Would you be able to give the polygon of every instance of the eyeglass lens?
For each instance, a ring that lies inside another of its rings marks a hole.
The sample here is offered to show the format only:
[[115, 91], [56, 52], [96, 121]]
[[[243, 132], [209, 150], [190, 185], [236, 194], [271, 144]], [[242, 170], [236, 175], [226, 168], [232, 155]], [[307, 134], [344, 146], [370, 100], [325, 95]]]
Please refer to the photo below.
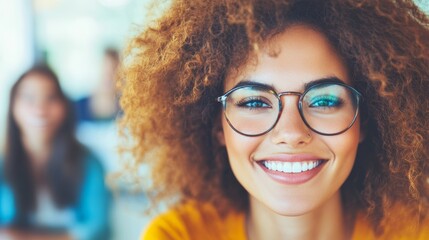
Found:
[[[306, 125], [314, 131], [322, 134], [329, 135], [337, 134], [349, 128], [353, 123], [356, 118], [359, 99], [356, 92], [349, 87], [338, 84], [329, 83], [315, 86], [304, 92], [300, 99], [300, 113]], [[260, 135], [270, 130], [276, 123], [280, 115], [281, 107], [281, 100], [274, 91], [256, 86], [245, 86], [247, 87], [238, 88], [230, 93], [226, 99], [225, 106], [225, 115], [230, 125], [237, 131], [246, 135]]]

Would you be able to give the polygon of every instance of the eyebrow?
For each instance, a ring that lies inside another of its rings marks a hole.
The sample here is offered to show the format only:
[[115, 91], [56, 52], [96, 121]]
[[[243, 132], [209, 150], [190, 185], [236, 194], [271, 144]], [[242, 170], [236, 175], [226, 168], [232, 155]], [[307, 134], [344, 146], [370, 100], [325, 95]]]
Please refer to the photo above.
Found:
[[[337, 77], [333, 76], [313, 80], [305, 83], [304, 86], [304, 91], [317, 84], [326, 83], [340, 83], [345, 84], [345, 81], [344, 81]], [[244, 79], [237, 83], [233, 88], [244, 86], [249, 86], [247, 85], [255, 86], [276, 91], [273, 85], [271, 85], [263, 83], [253, 80], [248, 79]]]

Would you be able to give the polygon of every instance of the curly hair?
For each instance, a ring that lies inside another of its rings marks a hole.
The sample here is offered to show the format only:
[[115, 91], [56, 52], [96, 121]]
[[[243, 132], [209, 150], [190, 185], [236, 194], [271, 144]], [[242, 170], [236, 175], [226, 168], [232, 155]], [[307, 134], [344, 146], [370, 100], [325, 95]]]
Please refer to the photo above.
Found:
[[[124, 111], [123, 127], [133, 138], [133, 144], [130, 150], [138, 164], [148, 164], [151, 168], [150, 197], [155, 202], [161, 200], [173, 205], [189, 199], [212, 202], [221, 209], [244, 211], [248, 203], [248, 195], [235, 178], [228, 163], [226, 151], [214, 137], [214, 130], [218, 127], [221, 107], [213, 100], [223, 93], [223, 83], [229, 72], [242, 66], [259, 48], [262, 43], [292, 24], [304, 24], [312, 26], [324, 34], [344, 59], [350, 71], [353, 85], [364, 95], [364, 102], [361, 107], [362, 123], [367, 135], [359, 147], [356, 162], [351, 174], [341, 189], [345, 203], [352, 210], [366, 213], [375, 231], [379, 233], [388, 222], [400, 215], [418, 221], [424, 219], [429, 203], [429, 18], [410, 0], [242, 0], [238, 1], [218, 0], [206, 0], [192, 1], [179, 0], [174, 2], [161, 18], [148, 27], [130, 43], [121, 76], [122, 106]], [[406, 206], [393, 213], [388, 210], [393, 206]]]

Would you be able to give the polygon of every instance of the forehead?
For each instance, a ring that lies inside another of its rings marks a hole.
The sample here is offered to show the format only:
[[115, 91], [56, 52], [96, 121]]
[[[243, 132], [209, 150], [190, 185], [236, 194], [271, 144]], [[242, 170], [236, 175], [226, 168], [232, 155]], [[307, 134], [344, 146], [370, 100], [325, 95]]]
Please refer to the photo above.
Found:
[[231, 89], [239, 82], [245, 80], [255, 81], [274, 86], [274, 88], [280, 91], [301, 90], [301, 87], [307, 82], [328, 77], [336, 77], [349, 84], [348, 70], [343, 60], [324, 34], [306, 25], [295, 25], [274, 36], [261, 45], [261, 49], [256, 54], [249, 58], [249, 61], [239, 68], [230, 72], [225, 81], [224, 86], [225, 90]]
[[30, 73], [22, 79], [22, 81], [19, 85], [17, 90], [19, 91], [26, 90], [32, 90], [32, 92], [49, 91], [54, 91], [56, 92], [58, 90], [56, 85], [54, 81], [49, 77], [43, 74], [39, 73]]

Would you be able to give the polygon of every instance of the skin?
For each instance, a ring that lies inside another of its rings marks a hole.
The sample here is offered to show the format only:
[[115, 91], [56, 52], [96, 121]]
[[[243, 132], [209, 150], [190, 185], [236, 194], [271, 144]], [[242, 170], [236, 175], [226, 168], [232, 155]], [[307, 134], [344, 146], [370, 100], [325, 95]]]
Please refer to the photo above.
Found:
[[[65, 103], [61, 100], [56, 87], [52, 81], [47, 76], [36, 73], [32, 73], [25, 77], [20, 84], [17, 90], [13, 105], [13, 116], [21, 132], [24, 148], [30, 159], [35, 173], [36, 179], [42, 179], [43, 172], [43, 168], [46, 164], [50, 153], [53, 139], [57, 131], [63, 122], [66, 116]], [[46, 239], [59, 240], [68, 240], [72, 238], [66, 234], [55, 234], [51, 235], [34, 233], [29, 233], [24, 231], [9, 229], [0, 233], [5, 235], [9, 239], [19, 240], [23, 239], [32, 240]]]
[[58, 129], [64, 120], [65, 116], [65, 104], [59, 96], [55, 85], [48, 77], [41, 74], [33, 73], [24, 78], [17, 89], [17, 93], [14, 100], [13, 111], [13, 116], [21, 132], [23, 143], [27, 153], [32, 161], [36, 170], [41, 169], [48, 159], [51, 148], [52, 141]]
[[116, 73], [118, 65], [118, 59], [113, 58], [111, 55], [105, 55], [102, 68], [101, 77], [101, 81], [99, 85], [95, 90], [90, 99], [90, 107], [92, 114], [98, 118], [111, 118], [117, 112], [117, 108], [115, 92], [115, 81]]
[[[348, 176], [353, 166], [358, 146], [363, 137], [358, 119], [352, 127], [344, 133], [333, 136], [323, 136], [311, 131], [301, 119], [297, 106], [298, 96], [282, 96], [282, 102], [284, 107], [277, 125], [269, 132], [259, 137], [246, 137], [234, 131], [223, 116], [221, 121], [222, 129], [218, 134], [218, 140], [226, 146], [231, 167], [237, 179], [250, 194], [250, 211], [247, 217], [247, 232], [250, 239], [349, 239], [353, 229], [345, 221], [340, 194], [340, 188]], [[273, 86], [277, 92], [290, 91], [303, 92], [305, 83], [328, 77], [336, 77], [347, 84], [351, 84], [348, 71], [343, 61], [330, 44], [324, 35], [304, 25], [296, 25], [288, 28], [265, 43], [258, 54], [240, 69], [231, 72], [225, 81], [224, 90], [229, 90], [242, 81], [248, 80]], [[273, 180], [256, 161], [269, 160], [280, 156], [292, 156], [297, 154], [309, 154], [325, 161], [318, 174], [306, 182], [297, 184], [283, 184]]]
[[58, 93], [55, 85], [48, 77], [41, 74], [33, 73], [26, 77], [19, 86], [16, 96], [13, 108], [13, 113], [16, 121], [24, 136], [31, 138], [39, 137], [45, 139], [51, 139], [65, 118], [65, 106]]

